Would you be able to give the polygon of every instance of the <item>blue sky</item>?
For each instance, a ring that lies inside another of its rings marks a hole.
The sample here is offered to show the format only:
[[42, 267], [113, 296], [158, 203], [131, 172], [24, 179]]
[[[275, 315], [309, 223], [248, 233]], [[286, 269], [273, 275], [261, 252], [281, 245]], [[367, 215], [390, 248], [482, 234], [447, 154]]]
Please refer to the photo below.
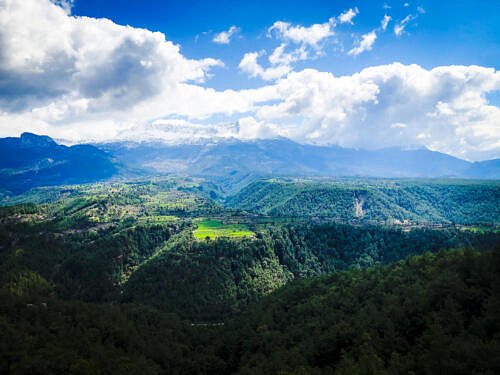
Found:
[[[398, 1], [321, 1], [317, 0], [291, 1], [159, 1], [121, 0], [119, 7], [114, 0], [75, 0], [73, 14], [108, 18], [119, 24], [136, 26], [163, 32], [171, 40], [181, 45], [183, 54], [191, 58], [215, 57], [224, 61], [226, 68], [219, 71], [209, 85], [220, 89], [255, 86], [259, 83], [238, 71], [238, 65], [244, 53], [250, 50], [271, 49], [280, 43], [266, 37], [266, 31], [277, 19], [306, 26], [317, 23], [322, 23], [348, 9], [359, 8], [359, 14], [354, 18], [355, 25], [348, 24], [337, 29], [337, 37], [346, 49], [350, 47], [355, 35], [363, 34], [377, 27], [385, 14], [390, 15], [394, 21], [400, 21], [409, 15], [418, 15], [417, 19], [411, 21], [401, 37], [395, 36], [391, 28], [377, 39], [376, 47], [372, 51], [353, 57], [338, 52], [332, 42], [325, 47], [325, 55], [315, 60], [297, 64], [298, 68], [311, 67], [332, 72], [337, 75], [350, 74], [369, 66], [392, 63], [396, 61], [408, 64], [415, 63], [427, 68], [443, 65], [478, 65], [499, 68], [500, 60], [500, 1], [485, 0], [471, 1]], [[215, 34], [228, 29], [233, 25], [240, 27], [241, 31], [227, 46], [211, 42]], [[418, 13], [418, 6], [425, 10], [425, 14]]]
[[171, 143], [195, 142], [233, 138], [248, 140], [283, 137], [302, 143], [373, 149], [388, 147], [425, 147], [470, 160], [500, 158], [500, 1], [366, 1], [206, 1], [70, 0], [2, 0], [0, 6], [0, 136], [14, 136], [26, 131], [49, 135], [64, 143], [160, 140]]

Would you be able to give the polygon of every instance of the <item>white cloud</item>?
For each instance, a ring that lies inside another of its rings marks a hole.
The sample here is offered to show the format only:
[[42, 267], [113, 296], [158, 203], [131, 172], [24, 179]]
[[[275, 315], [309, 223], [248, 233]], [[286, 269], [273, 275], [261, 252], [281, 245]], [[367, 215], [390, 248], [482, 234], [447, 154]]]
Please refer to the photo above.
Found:
[[268, 30], [268, 34], [270, 37], [274, 33], [280, 39], [286, 42], [291, 42], [297, 44], [307, 45], [314, 48], [319, 48], [319, 43], [333, 35], [333, 29], [335, 25], [333, 18], [329, 21], [321, 24], [314, 24], [307, 27], [299, 25], [293, 25], [290, 23], [282, 21], [276, 21]]
[[396, 36], [400, 36], [403, 34], [406, 27], [411, 20], [415, 19], [415, 16], [411, 15], [408, 15], [402, 20], [394, 26], [394, 33]]
[[302, 45], [291, 50], [292, 51], [287, 51], [288, 45], [287, 43], [282, 43], [277, 47], [275, 48], [268, 58], [269, 65], [266, 69], [258, 63], [258, 58], [264, 55], [265, 51], [245, 53], [239, 64], [239, 69], [251, 77], [258, 77], [264, 80], [275, 80], [284, 76], [293, 70], [292, 64], [298, 61], [306, 60], [310, 58], [308, 51], [305, 45]]
[[480, 159], [498, 157], [500, 152], [500, 108], [488, 103], [485, 96], [488, 92], [500, 90], [500, 73], [491, 68], [472, 66], [445, 66], [427, 70], [417, 65], [404, 65], [396, 63], [368, 68], [350, 76], [336, 77], [331, 74], [310, 69], [290, 74], [276, 84], [281, 99], [277, 103], [260, 105], [255, 113], [259, 121], [270, 121], [278, 127], [280, 134], [304, 143], [335, 144], [347, 147], [374, 148], [398, 146], [426, 146], [432, 149], [471, 159]]
[[353, 9], [352, 8], [340, 14], [338, 18], [340, 23], [344, 23], [353, 24], [353, 21], [352, 21], [357, 14], [359, 14], [359, 11], [357, 7]]
[[[268, 58], [269, 66], [265, 69], [257, 60], [266, 52], [249, 52], [244, 55], [239, 65], [239, 69], [252, 77], [259, 77], [265, 80], [275, 80], [284, 76], [293, 70], [293, 63], [300, 61], [317, 58], [323, 54], [323, 48], [326, 41], [334, 35], [334, 29], [336, 26], [336, 19], [332, 17], [327, 22], [314, 24], [309, 26], [295, 25], [288, 22], [278, 21], [268, 28], [267, 35], [270, 39], [274, 37], [280, 41], [280, 45], [274, 49]], [[342, 16], [345, 20], [352, 19], [356, 13], [352, 14], [346, 11]]]
[[346, 10], [337, 17], [332, 17], [326, 22], [313, 24], [308, 26], [298, 25], [283, 21], [277, 21], [267, 29], [267, 35], [270, 39], [274, 37], [280, 41], [280, 45], [274, 49], [268, 58], [269, 66], [265, 68], [257, 62], [258, 57], [262, 56], [263, 52], [259, 53], [253, 52], [246, 53], [243, 57], [239, 65], [239, 69], [253, 77], [259, 77], [265, 80], [274, 80], [282, 77], [292, 71], [294, 62], [318, 58], [324, 54], [323, 49], [328, 40], [335, 35], [334, 31], [337, 26], [337, 21], [341, 24], [353, 24], [353, 19], [359, 12], [358, 7]]
[[109, 20], [69, 16], [66, 10], [46, 0], [5, 0], [0, 3], [0, 41], [3, 52], [0, 56], [0, 105], [5, 109], [16, 110], [51, 102], [55, 98], [65, 97], [69, 100], [87, 99], [89, 112], [111, 107], [125, 107], [158, 94], [168, 87], [184, 82], [205, 80], [211, 67], [222, 65], [220, 61], [213, 59], [191, 60], [183, 56], [178, 45], [166, 40], [164, 34], [115, 24]]
[[285, 52], [287, 45], [283, 43], [275, 49], [269, 57], [269, 62], [273, 65], [285, 65], [290, 66], [294, 62], [308, 59], [308, 53], [304, 46], [295, 49], [291, 52]]
[[74, 5], [74, 0], [51, 0], [53, 3], [63, 9], [68, 15], [71, 14], [71, 11]]
[[385, 31], [387, 29], [388, 25], [391, 20], [391, 16], [385, 15], [384, 16], [382, 20], [381, 19], [380, 28], [383, 30], [381, 31]]
[[366, 34], [362, 35], [362, 37], [358, 44], [347, 53], [352, 56], [356, 56], [366, 51], [370, 51], [372, 49], [375, 42], [377, 38], [376, 30], [372, 30], [372, 31]]
[[275, 80], [289, 73], [292, 69], [288, 64], [290, 61], [290, 56], [283, 56], [282, 52], [272, 54], [270, 58], [276, 63], [280, 64], [265, 69], [258, 63], [257, 59], [262, 56], [263, 52], [251, 52], [245, 54], [240, 62], [239, 67], [242, 71], [253, 77], [259, 77], [265, 80]]
[[352, 49], [348, 51], [348, 55], [356, 56], [364, 52], [372, 50], [374, 44], [377, 39], [379, 33], [385, 32], [391, 19], [391, 17], [385, 14], [380, 23], [380, 27], [373, 30], [361, 36], [361, 39], [356, 43]]
[[213, 42], [220, 44], [229, 44], [231, 40], [231, 39], [236, 33], [240, 32], [240, 28], [236, 26], [233, 25], [226, 31], [221, 32], [215, 35], [214, 39], [213, 37]]

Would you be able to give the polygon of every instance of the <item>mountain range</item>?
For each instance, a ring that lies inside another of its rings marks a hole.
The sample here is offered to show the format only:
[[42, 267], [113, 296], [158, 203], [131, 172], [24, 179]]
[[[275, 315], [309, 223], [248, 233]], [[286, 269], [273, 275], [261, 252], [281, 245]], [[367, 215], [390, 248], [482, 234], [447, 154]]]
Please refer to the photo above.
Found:
[[70, 147], [58, 144], [48, 136], [41, 136], [30, 133], [24, 133], [19, 137], [0, 138], [0, 195], [4, 194], [19, 193], [36, 186], [82, 183], [104, 180], [116, 175], [119, 171], [117, 164], [109, 154], [91, 145], [76, 145]]
[[407, 150], [396, 148], [368, 150], [326, 146], [303, 145], [284, 138], [265, 140], [242, 141], [233, 139], [174, 145], [161, 142], [120, 142], [66, 146], [58, 144], [48, 136], [24, 133], [18, 138], [12, 137], [0, 139], [0, 187], [4, 192], [17, 193], [36, 186], [91, 182], [125, 176], [141, 176], [167, 174], [178, 174], [207, 177], [220, 177], [240, 181], [263, 176], [381, 177], [392, 178], [457, 178], [500, 179], [500, 159], [471, 162], [424, 148]]
[[160, 142], [145, 142], [141, 143], [121, 142], [96, 145], [129, 166], [158, 173], [185, 173], [189, 174], [223, 176], [246, 172], [262, 175], [299, 176], [352, 176], [375, 177], [435, 177], [488, 178], [495, 179], [500, 177], [500, 159], [473, 163], [445, 154], [424, 148], [407, 150], [398, 148], [389, 148], [377, 150], [368, 150], [326, 146], [303, 145], [284, 138], [267, 140], [243, 141], [234, 139], [193, 144], [170, 145]]

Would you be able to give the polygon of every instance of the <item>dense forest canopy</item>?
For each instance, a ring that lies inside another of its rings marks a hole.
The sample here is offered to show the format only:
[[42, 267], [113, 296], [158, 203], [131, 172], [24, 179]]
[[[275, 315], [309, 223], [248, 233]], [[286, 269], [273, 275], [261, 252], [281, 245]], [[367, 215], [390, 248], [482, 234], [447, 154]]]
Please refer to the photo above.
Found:
[[[497, 327], [494, 318], [499, 238], [497, 215], [498, 184], [491, 182], [364, 180], [275, 180], [253, 183], [234, 196], [222, 198], [220, 187], [204, 178], [169, 178], [148, 181], [106, 183], [40, 188], [3, 201], [9, 204], [0, 208], [0, 323], [3, 333], [0, 351], [3, 372], [144, 373], [370, 373], [423, 373], [432, 369], [446, 370], [483, 368], [494, 373], [497, 365], [489, 356], [497, 353]], [[423, 219], [425, 211], [441, 215], [437, 226]], [[393, 220], [370, 220], [355, 216], [361, 210], [369, 217], [389, 217]], [[462, 210], [447, 211], [457, 199], [464, 199]], [[314, 214], [319, 206], [329, 209], [326, 215]], [[451, 342], [457, 347], [453, 353], [446, 350]], [[345, 212], [345, 217], [333, 217], [332, 212]], [[313, 343], [309, 331], [318, 332]], [[436, 352], [447, 359], [439, 363]], [[247, 206], [253, 200], [263, 206]], [[302, 206], [292, 201], [304, 198]], [[492, 332], [483, 338], [485, 328]]]
[[232, 207], [268, 215], [290, 217], [298, 216], [317, 217], [325, 217], [342, 221], [355, 220], [359, 221], [392, 222], [453, 223], [459, 224], [500, 223], [500, 184], [495, 181], [490, 182], [459, 180], [360, 180], [302, 179], [272, 179], [253, 182], [226, 200], [227, 204]]

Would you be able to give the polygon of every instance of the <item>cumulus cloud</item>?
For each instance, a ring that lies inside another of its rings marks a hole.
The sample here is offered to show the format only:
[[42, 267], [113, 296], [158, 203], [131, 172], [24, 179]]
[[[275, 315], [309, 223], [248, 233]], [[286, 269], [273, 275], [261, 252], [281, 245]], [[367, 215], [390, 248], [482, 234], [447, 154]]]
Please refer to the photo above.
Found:
[[344, 23], [353, 24], [353, 20], [356, 15], [359, 14], [359, 11], [357, 7], [353, 9], [352, 8], [340, 14], [338, 18], [340, 23]]
[[[268, 60], [269, 66], [265, 67], [258, 63], [257, 59], [262, 56], [265, 52], [249, 52], [244, 55], [239, 65], [240, 70], [252, 77], [258, 77], [265, 80], [275, 80], [284, 76], [293, 70], [293, 64], [298, 61], [302, 61], [317, 58], [324, 55], [323, 49], [330, 38], [335, 35], [335, 30], [337, 23], [344, 24], [353, 24], [353, 19], [359, 12], [358, 7], [346, 10], [336, 17], [331, 17], [327, 22], [314, 24], [306, 26], [283, 21], [276, 21], [267, 29], [267, 36], [270, 38], [275, 38], [280, 41], [280, 45], [273, 50], [269, 55]], [[365, 35], [364, 38], [368, 38], [357, 48], [371, 48], [368, 44], [373, 36], [376, 40], [376, 34]], [[358, 50], [353, 49], [353, 54]]]
[[270, 105], [262, 104], [256, 111], [256, 119], [280, 125], [280, 133], [300, 142], [323, 144], [337, 144], [348, 147], [374, 148], [397, 146], [422, 146], [470, 159], [498, 157], [500, 149], [500, 108], [488, 103], [486, 93], [500, 90], [500, 73], [494, 69], [475, 66], [445, 66], [427, 70], [417, 65], [404, 65], [396, 63], [387, 65], [368, 68], [350, 76], [335, 77], [331, 74], [310, 69], [290, 74], [276, 85], [282, 100]]
[[375, 42], [377, 38], [377, 35], [375, 30], [374, 30], [370, 32], [363, 35], [362, 35], [361, 39], [356, 46], [349, 50], [348, 54], [352, 56], [356, 56], [366, 51], [370, 51], [372, 49]]
[[385, 32], [388, 26], [388, 25], [392, 18], [388, 15], [384, 15], [384, 16], [380, 22], [380, 26], [377, 28], [361, 36], [361, 39], [356, 42], [353, 48], [348, 51], [348, 55], [356, 56], [364, 52], [372, 50], [379, 33]]
[[306, 60], [308, 56], [307, 50], [302, 46], [293, 50], [290, 52], [286, 52], [285, 50], [287, 46], [286, 44], [282, 44], [276, 48], [269, 57], [269, 62], [273, 65], [286, 65], [288, 66], [297, 61]]
[[[275, 38], [280, 41], [280, 45], [271, 52], [268, 57], [269, 66], [265, 68], [257, 61], [259, 57], [265, 54], [265, 51], [257, 52], [249, 52], [244, 55], [240, 62], [239, 66], [240, 70], [246, 73], [251, 77], [258, 77], [265, 80], [275, 80], [284, 76], [293, 70], [292, 64], [296, 62], [315, 58], [322, 55], [325, 42], [334, 34], [334, 29], [336, 26], [336, 20], [334, 16], [327, 21], [328, 22], [313, 24], [309, 26], [297, 25], [282, 21], [277, 21], [267, 29], [267, 36], [270, 38]], [[356, 13], [353, 15], [347, 11], [341, 15], [346, 20], [353, 17]]]
[[209, 69], [223, 63], [214, 59], [190, 60], [183, 56], [178, 45], [166, 40], [164, 34], [115, 24], [109, 20], [70, 16], [66, 9], [46, 0], [5, 0], [0, 3], [0, 103], [4, 109], [17, 110], [49, 102], [53, 99], [64, 96], [72, 100], [86, 99], [88, 110], [98, 110], [102, 107], [123, 107], [154, 96], [169, 86], [188, 81], [200, 82], [206, 80]]
[[213, 39], [213, 42], [219, 44], [229, 44], [233, 36], [240, 31], [239, 27], [232, 25], [227, 31], [223, 31], [215, 35]]
[[74, 4], [74, 0], [51, 0], [53, 3], [60, 7], [68, 14], [70, 14]]
[[251, 77], [258, 77], [266, 81], [270, 81], [278, 79], [284, 76], [293, 70], [292, 65], [295, 62], [308, 59], [309, 55], [308, 52], [304, 46], [299, 47], [287, 52], [287, 43], [283, 43], [276, 47], [268, 57], [269, 67], [265, 68], [258, 62], [258, 58], [265, 55], [265, 51], [245, 53], [239, 64], [239, 69]]

